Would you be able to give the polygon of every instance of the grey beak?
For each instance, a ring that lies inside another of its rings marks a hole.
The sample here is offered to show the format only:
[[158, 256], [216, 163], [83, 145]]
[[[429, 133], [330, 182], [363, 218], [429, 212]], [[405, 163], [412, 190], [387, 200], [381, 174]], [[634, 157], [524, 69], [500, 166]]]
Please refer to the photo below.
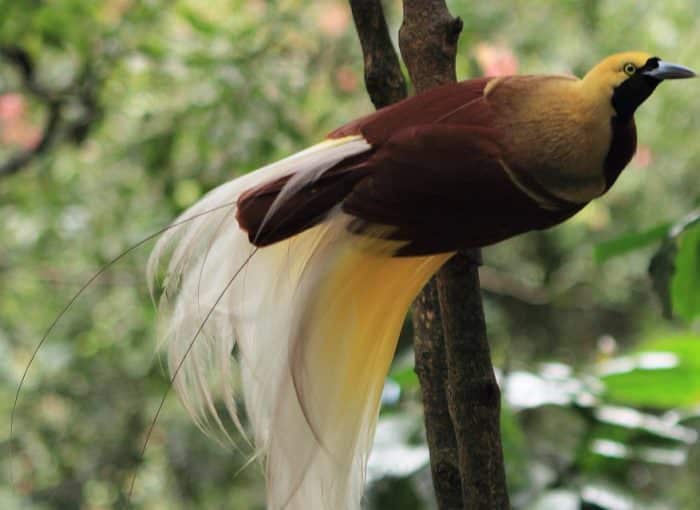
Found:
[[663, 61], [658, 61], [658, 67], [645, 71], [642, 74], [661, 80], [670, 79], [678, 79], [691, 78], [696, 76], [696, 73], [692, 70], [683, 66]]

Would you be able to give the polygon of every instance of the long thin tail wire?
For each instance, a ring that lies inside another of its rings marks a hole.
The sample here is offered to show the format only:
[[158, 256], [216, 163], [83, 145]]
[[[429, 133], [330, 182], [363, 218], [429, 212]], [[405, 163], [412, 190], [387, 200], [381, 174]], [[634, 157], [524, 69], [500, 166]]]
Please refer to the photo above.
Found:
[[109, 261], [90, 277], [72, 297], [56, 317], [47, 329], [33, 351], [20, 379], [15, 395], [10, 418], [10, 430], [8, 447], [9, 459], [9, 467], [10, 485], [14, 487], [14, 474], [12, 464], [12, 460], [14, 456], [13, 446], [14, 440], [14, 422], [20, 394], [29, 371], [40, 350], [57, 324], [88, 287], [111, 267], [127, 255], [138, 248], [169, 230], [177, 227], [203, 216], [221, 209], [235, 206], [236, 202], [232, 201], [193, 215], [182, 220], [171, 224], [153, 233], [131, 246]]
[[[142, 460], [151, 436], [169, 393], [184, 363], [192, 349], [196, 341], [209, 319], [220, 302], [238, 276], [258, 250], [257, 246], [248, 256], [241, 265], [231, 277], [210, 308], [200, 324], [193, 337], [171, 376], [169, 384], [164, 393], [154, 416], [149, 427], [138, 458]], [[127, 500], [127, 504], [131, 504], [137, 473], [136, 471], [131, 479]]]

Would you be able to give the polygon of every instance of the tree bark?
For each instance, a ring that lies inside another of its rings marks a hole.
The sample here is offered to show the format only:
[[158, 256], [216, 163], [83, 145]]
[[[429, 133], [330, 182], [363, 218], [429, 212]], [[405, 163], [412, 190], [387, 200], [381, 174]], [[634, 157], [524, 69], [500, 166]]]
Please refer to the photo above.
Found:
[[400, 67], [400, 63], [396, 52], [393, 47], [380, 0], [351, 0], [350, 4], [356, 29], [359, 37], [363, 53], [365, 85], [374, 106], [378, 109], [405, 98], [407, 94], [406, 84]]
[[456, 436], [462, 487], [463, 509], [507, 509], [509, 506], [500, 432], [500, 390], [492, 367], [479, 285], [478, 267], [481, 261], [479, 250], [474, 250], [456, 255], [442, 268], [437, 277], [438, 293], [443, 322], [447, 368], [447, 397], [450, 415]]
[[451, 418], [447, 392], [448, 367], [444, 345], [444, 335], [438, 295], [437, 281], [434, 277], [425, 287], [414, 302], [412, 312], [414, 333], [415, 370], [419, 379], [421, 389], [427, 440], [429, 448], [432, 479], [436, 500], [440, 510], [462, 509], [462, 484], [460, 471], [457, 441]]
[[455, 63], [457, 48], [457, 44], [463, 25], [462, 21], [459, 17], [453, 18], [449, 12], [443, 0], [404, 0], [404, 18], [399, 33], [399, 43], [402, 56], [417, 92], [422, 92], [433, 87], [443, 84], [456, 81]]
[[[439, 509], [462, 508], [462, 491], [456, 437], [452, 426], [446, 392], [447, 368], [443, 343], [443, 335], [436, 282], [433, 278], [413, 305], [414, 345], [416, 361], [416, 370], [422, 390], [427, 439], [430, 451], [431, 471]], [[377, 109], [405, 98], [407, 94], [405, 81], [401, 72], [399, 60], [392, 44], [380, 0], [350, 0], [354, 20], [363, 51], [365, 83], [369, 96]]]
[[[413, 307], [415, 338], [416, 371], [421, 385], [433, 480], [438, 506], [441, 510], [472, 509], [509, 509], [500, 435], [500, 392], [491, 363], [478, 277], [481, 256], [479, 250], [471, 250], [454, 256], [419, 295]], [[456, 81], [455, 62], [458, 38], [462, 28], [462, 19], [452, 17], [443, 0], [404, 0], [404, 19], [399, 34], [400, 51], [418, 93], [438, 85]], [[397, 56], [391, 44], [380, 0], [349, 0], [363, 49], [366, 85], [374, 105], [378, 108], [405, 97], [405, 88]]]
[[[437, 497], [440, 508], [491, 509], [509, 508], [500, 435], [500, 393], [491, 362], [477, 272], [482, 259], [479, 250], [471, 250], [454, 256], [437, 275], [436, 284], [444, 336], [416, 337], [417, 350], [432, 352], [432, 356], [416, 357], [416, 370], [441, 377], [442, 385], [428, 384], [421, 378], [424, 404], [446, 400], [456, 445], [461, 485], [461, 506], [454, 506], [454, 483], [448, 474], [448, 480], [434, 480], [436, 493], [443, 490], [450, 491], [450, 498]], [[452, 17], [443, 0], [404, 0], [404, 20], [400, 33], [401, 52], [418, 92], [446, 83], [456, 81], [455, 62], [458, 38], [462, 28], [462, 19]], [[414, 323], [416, 331], [423, 331], [421, 321], [439, 314], [432, 283], [423, 292], [414, 306]], [[426, 428], [448, 429], [447, 423], [430, 423], [435, 420], [445, 420], [444, 413], [434, 412], [426, 415]], [[431, 443], [431, 458], [445, 439]], [[439, 376], [433, 372], [439, 368], [448, 372]], [[433, 478], [441, 476], [433, 463]], [[440, 367], [443, 359], [446, 367]]]
[[[433, 278], [424, 289], [413, 304], [415, 367], [421, 388], [427, 439], [430, 452], [431, 471], [437, 504], [440, 510], [453, 510], [463, 508], [463, 478], [460, 464], [459, 447], [450, 411], [447, 355], [445, 349], [444, 326], [438, 294], [437, 278]], [[442, 1], [404, 0], [404, 18], [399, 34], [399, 44], [403, 58], [417, 92], [421, 92], [439, 85], [456, 81], [455, 59], [458, 38], [463, 24], [459, 18], [453, 18]]]

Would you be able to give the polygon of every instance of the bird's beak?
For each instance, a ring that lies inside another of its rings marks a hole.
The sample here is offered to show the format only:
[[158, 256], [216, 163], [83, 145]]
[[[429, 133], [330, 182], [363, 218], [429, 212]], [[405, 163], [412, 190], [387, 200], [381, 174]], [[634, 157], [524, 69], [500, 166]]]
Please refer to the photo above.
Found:
[[652, 77], [659, 80], [672, 79], [678, 79], [691, 78], [696, 76], [696, 73], [692, 70], [686, 67], [676, 64], [663, 61], [659, 61], [658, 66], [653, 69], [644, 71], [642, 74]]

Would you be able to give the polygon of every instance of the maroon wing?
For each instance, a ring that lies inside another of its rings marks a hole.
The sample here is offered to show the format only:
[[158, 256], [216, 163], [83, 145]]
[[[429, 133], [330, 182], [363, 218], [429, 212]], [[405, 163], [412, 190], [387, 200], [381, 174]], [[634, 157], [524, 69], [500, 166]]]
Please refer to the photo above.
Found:
[[494, 129], [480, 126], [464, 126], [445, 124], [409, 127], [397, 133], [371, 156], [365, 165], [375, 170], [357, 184], [343, 202], [342, 209], [356, 218], [352, 230], [372, 232], [366, 227], [378, 224], [392, 226], [390, 238], [407, 242], [398, 255], [423, 255], [487, 245], [530, 230], [546, 228], [565, 220], [579, 210], [582, 206], [571, 206], [558, 209], [545, 209], [513, 183], [501, 164], [501, 150], [498, 133]]
[[[237, 218], [240, 226], [248, 233], [250, 241], [257, 246], [268, 245], [280, 241], [313, 226], [322, 221], [329, 210], [341, 203], [359, 181], [378, 169], [363, 165], [374, 151], [370, 151], [341, 162], [327, 171], [310, 185], [299, 190], [276, 209], [275, 214], [267, 215], [272, 204], [292, 175], [249, 189], [238, 199]], [[361, 135], [374, 147], [379, 147], [396, 132], [408, 126], [438, 122], [463, 111], [465, 106], [482, 97], [488, 78], [481, 78], [437, 87], [427, 92], [394, 104], [347, 124], [329, 134], [329, 138], [339, 138], [347, 136]]]
[[492, 78], [477, 78], [456, 83], [452, 83], [436, 87], [425, 92], [386, 107], [349, 123], [330, 133], [328, 138], [340, 138], [346, 136], [361, 134], [373, 146], [379, 145], [385, 142], [396, 133], [405, 127], [448, 122], [459, 124], [477, 125], [487, 120], [482, 117], [485, 111], [476, 104], [482, 102], [484, 89]]
[[247, 232], [250, 242], [257, 246], [266, 246], [287, 238], [314, 226], [324, 219], [329, 210], [341, 203], [357, 183], [368, 175], [368, 170], [357, 165], [366, 160], [367, 154], [362, 154], [340, 163], [326, 172], [311, 184], [303, 187], [287, 198], [276, 208], [273, 214], [268, 215], [268, 211], [291, 176], [287, 176], [253, 188], [243, 193], [238, 200], [236, 215], [240, 227]]
[[564, 220], [579, 210], [580, 206], [567, 205], [556, 209], [544, 209], [522, 189], [523, 183], [515, 185], [501, 163], [505, 152], [501, 146], [502, 138], [494, 127], [494, 114], [483, 94], [483, 89], [489, 80], [485, 78], [443, 86], [388, 107], [336, 130], [329, 136], [338, 137], [360, 134], [373, 145], [373, 150], [342, 162], [330, 169], [312, 185], [301, 190], [263, 224], [262, 219], [287, 180], [283, 179], [247, 191], [239, 201], [238, 220], [255, 245], [265, 245], [284, 239], [318, 223], [330, 209], [337, 205], [355, 218], [350, 229], [372, 235], [376, 225], [391, 227], [379, 229], [384, 236], [406, 242], [398, 255], [431, 254], [490, 244], [529, 230], [549, 227]]

